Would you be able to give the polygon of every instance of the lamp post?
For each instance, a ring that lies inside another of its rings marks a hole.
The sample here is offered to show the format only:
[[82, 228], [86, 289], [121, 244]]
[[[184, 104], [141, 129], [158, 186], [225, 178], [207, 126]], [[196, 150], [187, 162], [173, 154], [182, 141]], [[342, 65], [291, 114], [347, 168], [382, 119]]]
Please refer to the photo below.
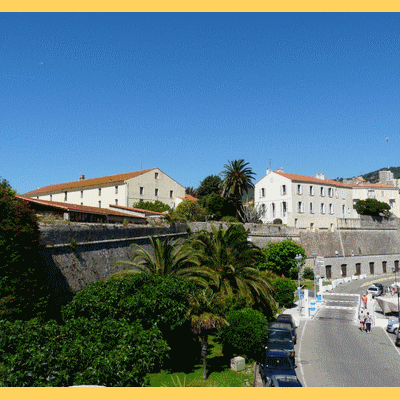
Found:
[[317, 253], [315, 252], [313, 252], [312, 255], [314, 262], [313, 274], [314, 276], [314, 296], [315, 300], [317, 300], [317, 296], [316, 281], [316, 261]]
[[301, 315], [301, 311], [302, 301], [301, 296], [300, 279], [301, 279], [300, 268], [301, 262], [303, 258], [302, 258], [301, 254], [297, 254], [295, 257], [296, 263], [297, 261], [298, 275], [298, 287], [299, 305], [299, 316]]
[[395, 277], [395, 281], [394, 282], [396, 286], [396, 290], [398, 299], [397, 306], [398, 304], [398, 320], [400, 323], [400, 306], [399, 308], [400, 300], [400, 293], [399, 289], [400, 289], [398, 285], [397, 286], [396, 271], [397, 273], [396, 268], [392, 268], [392, 272], [393, 272]]

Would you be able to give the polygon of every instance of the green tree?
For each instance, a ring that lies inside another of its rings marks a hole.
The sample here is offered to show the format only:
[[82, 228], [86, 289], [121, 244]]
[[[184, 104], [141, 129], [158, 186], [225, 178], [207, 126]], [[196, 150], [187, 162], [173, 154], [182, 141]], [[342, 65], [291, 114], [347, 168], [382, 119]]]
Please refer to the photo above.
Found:
[[140, 201], [136, 203], [134, 203], [132, 207], [146, 210], [151, 211], [162, 213], [166, 211], [171, 211], [171, 210], [170, 206], [158, 200], [157, 200], [153, 202], [151, 201]]
[[294, 301], [294, 294], [296, 290], [297, 286], [296, 282], [288, 278], [277, 277], [273, 282], [274, 291], [276, 300], [280, 306], [288, 307], [287, 308], [292, 306]]
[[268, 280], [264, 279], [256, 267], [261, 262], [265, 259], [260, 249], [252, 243], [247, 240], [247, 232], [242, 225], [232, 225], [226, 230], [221, 227], [217, 230], [213, 225], [211, 232], [202, 231], [195, 235], [191, 240], [191, 244], [196, 253], [199, 266], [203, 267], [205, 276], [209, 281], [209, 285], [216, 294], [223, 297], [227, 296], [228, 298], [239, 293], [251, 299], [255, 302], [274, 302], [272, 294], [272, 289]]
[[222, 181], [219, 175], [211, 175], [207, 176], [204, 180], [200, 182], [200, 186], [198, 187], [196, 192], [199, 199], [206, 197], [213, 193], [217, 195], [221, 195], [222, 192], [221, 187]]
[[190, 297], [190, 302], [189, 317], [192, 331], [201, 337], [201, 355], [203, 366], [203, 379], [207, 380], [207, 368], [206, 359], [208, 348], [208, 338], [209, 334], [217, 331], [224, 326], [229, 325], [224, 314], [220, 307], [218, 307], [219, 303], [216, 299], [216, 296], [210, 288], [206, 288], [200, 292]]
[[248, 168], [249, 163], [247, 163], [242, 159], [231, 161], [224, 165], [224, 169], [221, 173], [223, 177], [222, 188], [222, 195], [226, 197], [231, 197], [234, 199], [236, 211], [236, 218], [239, 218], [239, 206], [240, 206], [242, 197], [244, 192], [254, 187], [253, 181], [255, 174], [249, 166]]
[[211, 193], [206, 197], [200, 200], [205, 206], [208, 212], [208, 215], [212, 215], [211, 219], [215, 220], [219, 220], [225, 216], [235, 216], [235, 205], [231, 198], [225, 198], [215, 193]]
[[186, 187], [185, 189], [185, 193], [194, 197], [197, 197], [197, 190], [192, 187]]
[[175, 209], [174, 214], [176, 217], [184, 219], [191, 222], [196, 221], [205, 221], [206, 216], [208, 212], [196, 201], [189, 200], [185, 200], [179, 204]]
[[297, 263], [295, 259], [296, 255], [300, 254], [303, 258], [301, 265], [304, 265], [306, 258], [306, 251], [301, 245], [289, 239], [278, 242], [270, 242], [262, 251], [266, 258], [266, 262], [258, 266], [260, 270], [268, 269], [280, 276], [283, 275], [286, 277], [297, 275]]
[[40, 243], [40, 235], [36, 216], [26, 203], [15, 196], [15, 192], [11, 188], [7, 181], [3, 179], [0, 185], [0, 311], [0, 318], [12, 320], [21, 319], [27, 320], [36, 316], [47, 317], [49, 296], [49, 291], [47, 285], [47, 277], [41, 259], [39, 251]]
[[227, 313], [227, 319], [229, 326], [222, 327], [218, 334], [218, 340], [222, 343], [224, 355], [235, 356], [242, 356], [255, 359], [259, 353], [268, 328], [268, 323], [266, 317], [259, 311], [247, 308], [244, 308], [239, 310], [234, 310]]
[[358, 214], [362, 215], [366, 215], [377, 216], [382, 215], [388, 217], [390, 216], [390, 207], [387, 203], [379, 201], [375, 199], [369, 198], [365, 200], [358, 200], [354, 206]]

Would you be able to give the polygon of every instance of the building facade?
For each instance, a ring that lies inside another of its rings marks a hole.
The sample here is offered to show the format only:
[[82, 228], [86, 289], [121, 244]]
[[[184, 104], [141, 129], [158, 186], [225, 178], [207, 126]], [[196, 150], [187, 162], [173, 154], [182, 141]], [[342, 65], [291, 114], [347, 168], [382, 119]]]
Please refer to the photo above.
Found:
[[388, 185], [378, 184], [368, 184], [363, 182], [347, 184], [325, 178], [323, 174], [316, 174], [315, 177], [286, 173], [281, 168], [274, 172], [268, 169], [266, 175], [255, 184], [255, 206], [262, 211], [262, 223], [271, 223], [279, 218], [285, 225], [296, 228], [314, 231], [318, 229], [333, 231], [338, 228], [338, 219], [355, 219], [360, 218], [353, 206], [357, 200], [372, 197], [380, 201], [384, 201], [391, 205], [391, 212], [398, 217], [398, 206], [399, 192], [397, 188]]
[[185, 197], [185, 188], [170, 177], [158, 168], [153, 168], [134, 172], [88, 179], [81, 175], [79, 181], [51, 185], [23, 194], [27, 197], [58, 202], [62, 202], [86, 206], [104, 208], [110, 208], [110, 205], [117, 205], [129, 207], [140, 201], [154, 201], [158, 200], [170, 206], [171, 208], [175, 208], [177, 198]]

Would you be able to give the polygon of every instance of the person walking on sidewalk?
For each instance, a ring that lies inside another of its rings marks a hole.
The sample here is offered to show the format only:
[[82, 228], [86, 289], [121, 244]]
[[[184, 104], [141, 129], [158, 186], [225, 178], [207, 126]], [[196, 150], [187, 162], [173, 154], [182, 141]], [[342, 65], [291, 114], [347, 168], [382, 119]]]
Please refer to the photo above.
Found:
[[367, 304], [368, 298], [366, 294], [365, 293], [362, 297], [362, 300], [364, 309], [367, 309]]
[[367, 313], [365, 322], [366, 328], [366, 332], [369, 333], [371, 332], [371, 327], [373, 320], [372, 322], [372, 317], [369, 313], [368, 311]]
[[361, 310], [359, 316], [360, 326], [360, 330], [363, 331], [365, 330], [365, 318], [366, 318], [364, 314], [363, 310]]

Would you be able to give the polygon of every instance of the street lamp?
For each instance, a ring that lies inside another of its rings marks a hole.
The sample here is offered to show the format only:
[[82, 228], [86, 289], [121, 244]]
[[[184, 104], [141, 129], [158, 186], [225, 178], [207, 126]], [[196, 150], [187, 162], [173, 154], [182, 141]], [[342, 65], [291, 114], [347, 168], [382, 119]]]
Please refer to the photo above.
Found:
[[397, 286], [396, 272], [396, 268], [392, 268], [392, 272], [394, 273], [395, 279], [394, 284], [396, 285], [396, 289], [398, 300], [398, 320], [400, 323], [400, 306], [399, 308], [400, 300], [400, 293], [399, 289], [400, 289], [398, 285]]
[[317, 252], [313, 252], [312, 255], [314, 262], [314, 267], [313, 271], [314, 279], [314, 295], [315, 301], [317, 298], [316, 281], [316, 262]]
[[298, 275], [298, 287], [299, 305], [299, 317], [301, 314], [301, 308], [302, 302], [301, 295], [300, 280], [301, 276], [300, 272], [300, 268], [301, 262], [303, 258], [302, 258], [301, 254], [297, 254], [295, 257], [296, 263], [297, 261]]

